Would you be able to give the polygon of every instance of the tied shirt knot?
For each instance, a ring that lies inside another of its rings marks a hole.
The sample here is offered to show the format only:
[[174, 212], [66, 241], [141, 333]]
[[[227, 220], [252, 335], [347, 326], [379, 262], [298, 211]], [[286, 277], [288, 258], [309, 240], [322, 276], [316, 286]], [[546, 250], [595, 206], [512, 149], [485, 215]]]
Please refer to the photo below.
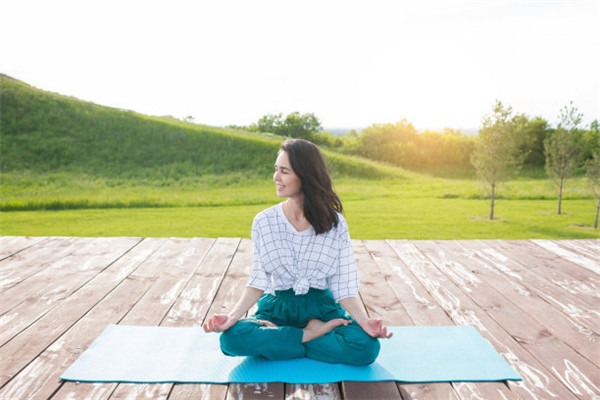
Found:
[[297, 295], [301, 295], [305, 294], [309, 291], [310, 285], [309, 281], [306, 277], [302, 277], [296, 279], [293, 285], [293, 289], [295, 294]]

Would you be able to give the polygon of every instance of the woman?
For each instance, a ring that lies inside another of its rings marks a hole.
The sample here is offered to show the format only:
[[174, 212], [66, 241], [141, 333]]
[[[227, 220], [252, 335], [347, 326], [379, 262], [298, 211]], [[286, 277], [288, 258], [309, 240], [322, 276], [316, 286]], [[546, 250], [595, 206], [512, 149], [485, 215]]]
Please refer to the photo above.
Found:
[[[378, 339], [392, 337], [380, 320], [368, 318], [358, 300], [358, 278], [355, 260], [346, 222], [342, 214], [342, 204], [335, 192], [322, 155], [317, 146], [305, 140], [291, 139], [282, 144], [275, 163], [274, 179], [277, 195], [287, 200], [260, 213], [255, 217], [252, 228], [253, 252], [253, 264], [249, 282], [235, 306], [226, 314], [215, 314], [202, 325], [206, 332], [223, 332], [220, 338], [221, 348], [225, 354], [235, 356], [261, 356], [271, 360], [307, 357], [326, 362], [359, 365], [371, 364], [377, 357], [380, 347]], [[241, 318], [257, 301], [259, 307], [252, 318]]]

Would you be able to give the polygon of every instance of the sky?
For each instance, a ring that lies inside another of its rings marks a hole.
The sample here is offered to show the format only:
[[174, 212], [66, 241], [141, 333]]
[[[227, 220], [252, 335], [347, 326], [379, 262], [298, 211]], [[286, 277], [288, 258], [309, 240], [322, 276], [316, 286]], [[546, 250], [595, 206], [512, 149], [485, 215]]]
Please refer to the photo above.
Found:
[[560, 110], [571, 102], [584, 116], [584, 125], [600, 117], [600, 0], [520, 0], [439, 1], [365, 0], [251, 0], [164, 0], [0, 0], [0, 71], [33, 86], [99, 104], [154, 115], [182, 118], [192, 116], [195, 122], [214, 126], [249, 125], [266, 114], [315, 113], [324, 128], [362, 128], [377, 123], [395, 123], [405, 118], [419, 130], [444, 128], [476, 130], [497, 99], [517, 113], [543, 117], [555, 126]]

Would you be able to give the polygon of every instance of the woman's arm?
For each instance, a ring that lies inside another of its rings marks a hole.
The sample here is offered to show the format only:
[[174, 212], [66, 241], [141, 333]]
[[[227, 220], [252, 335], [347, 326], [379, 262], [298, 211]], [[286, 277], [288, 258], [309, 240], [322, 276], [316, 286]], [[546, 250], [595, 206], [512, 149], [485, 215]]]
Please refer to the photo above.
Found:
[[226, 314], [215, 314], [203, 324], [203, 329], [207, 332], [221, 332], [227, 330], [237, 322], [258, 300], [265, 291], [252, 287], [246, 286], [242, 294], [233, 308]]
[[373, 337], [380, 338], [389, 338], [394, 334], [387, 331], [387, 327], [383, 326], [383, 322], [381, 319], [369, 318], [359, 303], [356, 297], [348, 297], [340, 300], [339, 302], [344, 309], [351, 315], [366, 333]]

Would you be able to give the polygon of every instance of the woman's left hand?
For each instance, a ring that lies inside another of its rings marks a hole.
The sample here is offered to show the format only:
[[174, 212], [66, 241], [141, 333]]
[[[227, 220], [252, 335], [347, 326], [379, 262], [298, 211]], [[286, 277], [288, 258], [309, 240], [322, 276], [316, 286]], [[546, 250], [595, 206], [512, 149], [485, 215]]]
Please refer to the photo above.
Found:
[[393, 334], [392, 332], [388, 332], [381, 319], [370, 318], [365, 314], [364, 310], [357, 297], [348, 297], [340, 300], [340, 303], [345, 310], [355, 319], [363, 330], [369, 335], [376, 338], [390, 338]]
[[383, 326], [383, 321], [380, 319], [376, 319], [372, 318], [370, 319], [366, 319], [358, 323], [364, 331], [371, 336], [377, 338], [389, 338], [393, 336], [393, 332], [388, 332], [387, 327]]

